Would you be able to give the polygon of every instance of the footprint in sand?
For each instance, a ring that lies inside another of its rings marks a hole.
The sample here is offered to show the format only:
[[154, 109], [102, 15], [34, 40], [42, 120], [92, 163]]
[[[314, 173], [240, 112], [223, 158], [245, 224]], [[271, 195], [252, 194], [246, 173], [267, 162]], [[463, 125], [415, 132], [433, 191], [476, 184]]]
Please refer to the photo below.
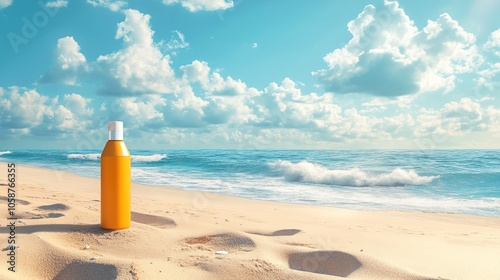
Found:
[[132, 221], [160, 228], [172, 228], [178, 225], [176, 223], [174, 220], [164, 217], [147, 214], [140, 213], [132, 211], [131, 215]]
[[[19, 199], [16, 198], [16, 203], [23, 205], [29, 205], [30, 203], [30, 202], [25, 200]], [[4, 196], [0, 196], [0, 200], [4, 201], [8, 201], [8, 198]]]
[[[27, 219], [38, 219], [53, 218], [57, 218], [65, 216], [63, 213], [56, 212], [42, 213], [23, 212], [18, 214], [18, 218]], [[39, 211], [65, 211], [71, 208], [65, 204], [57, 203], [56, 204], [44, 205], [34, 208], [34, 210]]]
[[219, 234], [209, 235], [187, 238], [183, 241], [187, 244], [193, 245], [196, 244], [202, 244], [211, 247], [215, 250], [236, 251], [249, 251], [253, 250], [256, 246], [255, 242], [251, 239], [245, 236], [232, 233], [221, 233]]
[[302, 231], [298, 229], [281, 229], [283, 230], [279, 230], [272, 232], [263, 232], [247, 231], [247, 233], [252, 234], [266, 236], [292, 236]]
[[37, 210], [41, 210], [60, 211], [65, 211], [70, 209], [70, 207], [64, 204], [60, 203], [55, 203], [57, 204], [43, 205], [36, 208]]
[[44, 214], [28, 212], [23, 212], [18, 214], [18, 218], [23, 219], [38, 219], [53, 218], [57, 218], [65, 216], [64, 214], [60, 213], [53, 212]]
[[291, 269], [316, 273], [342, 277], [346, 277], [348, 276], [362, 266], [361, 262], [354, 256], [344, 252], [338, 251], [314, 251], [312, 252], [300, 252], [290, 253], [288, 256], [288, 264]]
[[118, 270], [116, 266], [109, 264], [92, 263], [88, 262], [78, 261], [74, 261], [63, 268], [53, 279], [56, 280], [61, 280], [72, 279], [76, 280], [93, 279], [117, 279], [118, 275]]

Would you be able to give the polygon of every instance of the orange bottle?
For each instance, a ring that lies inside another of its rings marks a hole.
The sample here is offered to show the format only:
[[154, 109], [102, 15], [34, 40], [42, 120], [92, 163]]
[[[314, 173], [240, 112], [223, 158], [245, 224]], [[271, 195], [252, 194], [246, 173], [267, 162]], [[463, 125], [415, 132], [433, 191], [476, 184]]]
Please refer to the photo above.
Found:
[[116, 230], [129, 228], [131, 221], [131, 159], [130, 154], [123, 140], [123, 122], [119, 121], [112, 121], [108, 123], [108, 140], [101, 155], [101, 228], [109, 230]]

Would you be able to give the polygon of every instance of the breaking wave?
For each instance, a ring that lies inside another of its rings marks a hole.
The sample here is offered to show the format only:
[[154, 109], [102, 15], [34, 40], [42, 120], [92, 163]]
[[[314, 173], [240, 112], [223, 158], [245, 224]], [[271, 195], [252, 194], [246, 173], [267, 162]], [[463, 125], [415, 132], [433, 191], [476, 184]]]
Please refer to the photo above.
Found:
[[376, 174], [371, 174], [358, 168], [346, 169], [347, 170], [335, 169], [329, 169], [317, 164], [311, 163], [306, 161], [302, 161], [298, 163], [293, 163], [286, 160], [280, 160], [269, 163], [270, 167], [284, 177], [288, 181], [331, 185], [354, 186], [393, 186], [420, 185], [431, 182], [440, 176], [420, 176], [413, 170], [408, 170], [397, 168], [388, 173]]
[[168, 156], [165, 154], [154, 154], [152, 155], [132, 155], [132, 161], [141, 162], [155, 162], [160, 161]]
[[11, 151], [3, 151], [5, 152], [0, 152], [0, 156], [4, 155], [5, 154], [11, 154]]
[[71, 159], [75, 159], [92, 160], [99, 160], [101, 156], [100, 154], [94, 153], [92, 154], [69, 154], [68, 153], [67, 158]]

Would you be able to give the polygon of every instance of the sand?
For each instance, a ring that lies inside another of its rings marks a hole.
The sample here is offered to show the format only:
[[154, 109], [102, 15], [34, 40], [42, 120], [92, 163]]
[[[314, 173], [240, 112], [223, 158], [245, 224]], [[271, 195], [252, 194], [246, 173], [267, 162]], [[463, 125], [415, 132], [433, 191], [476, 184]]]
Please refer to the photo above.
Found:
[[[63, 172], [17, 165], [17, 213], [16, 241], [19, 246], [16, 250], [16, 272], [8, 271], [6, 250], [0, 256], [0, 279], [343, 279], [500, 279], [500, 218], [455, 214], [393, 211], [364, 211], [260, 201], [209, 193], [184, 191], [171, 187], [156, 187], [133, 184], [132, 225], [128, 230], [108, 231], [100, 229], [100, 184], [98, 179], [86, 178]], [[6, 181], [7, 165], [0, 163], [0, 199], [0, 247], [7, 247], [8, 227], [6, 198], [7, 192]], [[220, 255], [215, 251], [227, 251]]]

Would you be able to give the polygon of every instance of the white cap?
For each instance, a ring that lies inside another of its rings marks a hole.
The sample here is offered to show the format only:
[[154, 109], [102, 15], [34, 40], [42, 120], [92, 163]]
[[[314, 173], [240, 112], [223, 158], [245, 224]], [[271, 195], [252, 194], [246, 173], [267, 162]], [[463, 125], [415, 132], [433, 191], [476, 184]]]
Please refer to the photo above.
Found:
[[119, 121], [112, 121], [108, 122], [108, 140], [123, 140], [123, 122]]

